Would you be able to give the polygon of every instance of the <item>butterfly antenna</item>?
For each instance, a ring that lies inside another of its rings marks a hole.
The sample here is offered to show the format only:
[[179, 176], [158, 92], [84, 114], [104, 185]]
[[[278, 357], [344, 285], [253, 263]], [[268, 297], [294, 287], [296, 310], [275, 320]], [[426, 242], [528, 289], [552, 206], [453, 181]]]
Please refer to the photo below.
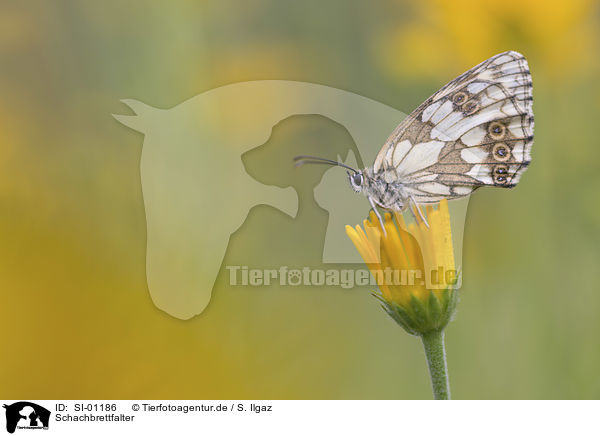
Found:
[[350, 170], [357, 174], [359, 172], [355, 169], [338, 161], [314, 156], [306, 155], [301, 155], [293, 158], [295, 162], [295, 167], [299, 167], [305, 164], [323, 164], [335, 166], [339, 166]]

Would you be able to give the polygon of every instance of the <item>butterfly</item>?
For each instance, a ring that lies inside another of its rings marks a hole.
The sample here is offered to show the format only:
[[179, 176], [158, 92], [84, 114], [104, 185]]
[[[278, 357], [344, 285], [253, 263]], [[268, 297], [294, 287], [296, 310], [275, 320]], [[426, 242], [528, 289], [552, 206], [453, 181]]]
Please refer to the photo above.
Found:
[[295, 157], [296, 167], [310, 162], [346, 167], [350, 184], [354, 191], [365, 193], [383, 228], [383, 222], [376, 206], [385, 209], [402, 212], [411, 203], [427, 225], [418, 205], [436, 203], [443, 199], [456, 199], [469, 195], [480, 186], [515, 187], [530, 162], [534, 126], [532, 84], [528, 63], [523, 55], [514, 51], [509, 51], [493, 56], [454, 79], [430, 97], [397, 126], [377, 155], [372, 167], [357, 170], [337, 161], [307, 155]]

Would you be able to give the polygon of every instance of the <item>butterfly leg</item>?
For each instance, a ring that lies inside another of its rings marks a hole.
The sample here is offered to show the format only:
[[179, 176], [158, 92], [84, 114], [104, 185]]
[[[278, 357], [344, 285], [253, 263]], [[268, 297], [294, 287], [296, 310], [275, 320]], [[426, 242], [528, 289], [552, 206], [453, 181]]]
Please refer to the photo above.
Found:
[[384, 236], [387, 236], [386, 230], [385, 229], [383, 220], [372, 198], [373, 197], [368, 197], [368, 198], [373, 210], [375, 213], [380, 223], [381, 227], [383, 231]]
[[413, 203], [414, 207], [414, 210], [412, 207], [411, 210], [416, 220], [418, 221], [415, 211], [415, 208], [416, 209], [418, 213], [421, 220], [423, 221], [427, 228], [429, 228], [429, 225], [418, 204], [412, 195], [410, 198]]

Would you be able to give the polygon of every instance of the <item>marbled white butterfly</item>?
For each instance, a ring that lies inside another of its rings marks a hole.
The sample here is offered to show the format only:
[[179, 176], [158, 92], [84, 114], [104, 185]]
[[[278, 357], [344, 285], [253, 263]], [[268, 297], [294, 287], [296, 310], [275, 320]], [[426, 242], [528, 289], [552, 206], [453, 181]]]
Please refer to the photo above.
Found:
[[533, 102], [531, 77], [527, 62], [523, 55], [512, 50], [494, 56], [461, 75], [443, 87], [403, 120], [390, 136], [378, 154], [372, 167], [359, 171], [339, 162], [312, 156], [299, 156], [295, 158], [297, 166], [307, 163], [322, 163], [347, 167], [349, 180], [353, 190], [366, 194], [381, 223], [376, 206], [402, 212], [411, 201], [420, 214], [419, 204], [436, 203], [443, 199], [455, 199], [469, 195], [480, 186], [514, 187], [530, 162], [534, 122], [532, 107]]

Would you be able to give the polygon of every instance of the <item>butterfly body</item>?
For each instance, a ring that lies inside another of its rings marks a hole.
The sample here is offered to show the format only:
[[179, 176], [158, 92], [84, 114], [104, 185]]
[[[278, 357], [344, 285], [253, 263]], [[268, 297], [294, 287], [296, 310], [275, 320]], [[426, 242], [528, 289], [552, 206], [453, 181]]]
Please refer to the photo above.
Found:
[[386, 180], [385, 173], [374, 174], [372, 168], [366, 168], [358, 173], [362, 179], [362, 183], [356, 183], [358, 178], [351, 174], [350, 181], [351, 185], [355, 192], [361, 192], [369, 198], [373, 200], [375, 204], [385, 209], [397, 211], [403, 211], [408, 203], [409, 197], [406, 192], [402, 183], [397, 180]]

